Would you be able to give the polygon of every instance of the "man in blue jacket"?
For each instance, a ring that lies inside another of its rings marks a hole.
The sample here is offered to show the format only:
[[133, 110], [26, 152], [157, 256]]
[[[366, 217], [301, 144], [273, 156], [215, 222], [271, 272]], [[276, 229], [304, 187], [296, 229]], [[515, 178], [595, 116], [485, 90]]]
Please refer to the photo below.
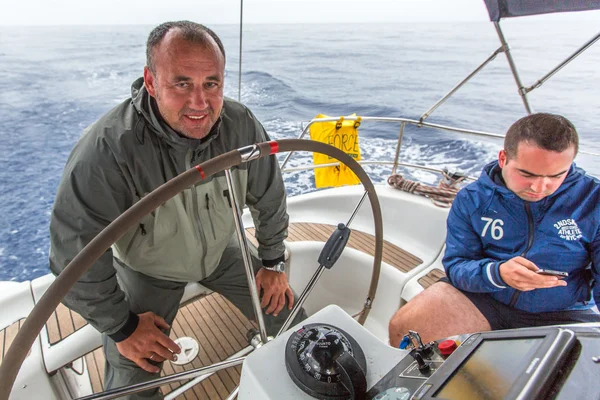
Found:
[[[423, 340], [428, 341], [463, 333], [534, 326], [600, 321], [600, 315], [590, 308], [600, 303], [600, 197], [600, 183], [572, 163], [578, 151], [578, 135], [573, 125], [566, 118], [556, 115], [540, 113], [522, 118], [510, 127], [505, 138], [504, 149], [499, 152], [498, 160], [487, 165], [478, 180], [459, 192], [453, 204], [447, 222], [446, 252], [443, 261], [447, 277], [424, 291], [399, 310], [389, 323], [390, 344], [396, 347], [409, 329], [419, 332]], [[541, 274], [542, 269], [569, 273], [566, 278]]]

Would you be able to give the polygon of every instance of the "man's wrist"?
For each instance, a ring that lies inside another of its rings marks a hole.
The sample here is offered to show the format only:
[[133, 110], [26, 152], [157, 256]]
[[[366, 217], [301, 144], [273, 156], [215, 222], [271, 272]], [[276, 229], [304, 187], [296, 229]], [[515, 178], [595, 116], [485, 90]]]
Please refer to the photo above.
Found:
[[510, 286], [507, 284], [502, 276], [500, 267], [506, 262], [500, 261], [498, 262], [493, 262], [488, 264], [489, 271], [488, 278], [493, 285], [497, 287], [502, 289]]
[[285, 256], [283, 253], [281, 256], [275, 259], [270, 260], [264, 259], [262, 261], [262, 265], [266, 267], [272, 267], [281, 262], [284, 262], [285, 260]]
[[122, 327], [116, 332], [112, 334], [108, 335], [113, 341], [117, 343], [123, 341], [132, 335], [136, 329], [138, 325], [139, 321], [139, 316], [131, 311], [129, 311], [128, 319]]
[[278, 273], [284, 273], [285, 271], [286, 266], [284, 261], [281, 261], [276, 264], [272, 266], [263, 266], [262, 268], [266, 270]]

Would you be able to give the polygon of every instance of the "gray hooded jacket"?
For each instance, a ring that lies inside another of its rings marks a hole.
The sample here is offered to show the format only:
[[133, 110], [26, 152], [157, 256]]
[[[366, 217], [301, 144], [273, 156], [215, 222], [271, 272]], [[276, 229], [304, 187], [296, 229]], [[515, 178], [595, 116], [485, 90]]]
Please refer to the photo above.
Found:
[[[50, 221], [50, 269], [58, 275], [87, 243], [122, 213], [146, 195], [167, 181], [190, 168], [225, 152], [259, 142], [270, 140], [261, 124], [245, 106], [230, 99], [225, 99], [220, 118], [206, 138], [199, 140], [182, 137], [170, 128], [161, 118], [154, 100], [147, 92], [141, 78], [132, 83], [132, 97], [110, 111], [85, 130], [69, 157], [57, 193]], [[209, 276], [217, 267], [223, 252], [236, 232], [232, 212], [225, 194], [227, 186], [223, 172], [204, 180], [163, 204], [115, 243], [79, 280], [63, 301], [70, 308], [78, 312], [99, 331], [111, 334], [119, 330], [129, 317], [129, 307], [117, 282], [113, 258], [135, 270], [156, 278], [184, 282], [199, 281]], [[283, 255], [288, 223], [284, 186], [276, 157], [270, 156], [241, 165], [232, 171], [237, 198], [245, 200], [252, 213], [257, 231], [259, 257], [266, 260], [277, 259]]]

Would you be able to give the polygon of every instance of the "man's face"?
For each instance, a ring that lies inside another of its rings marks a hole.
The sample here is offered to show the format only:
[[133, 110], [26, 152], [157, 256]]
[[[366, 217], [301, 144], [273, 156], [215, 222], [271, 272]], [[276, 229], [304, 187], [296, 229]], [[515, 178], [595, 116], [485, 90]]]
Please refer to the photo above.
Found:
[[151, 72], [147, 66], [144, 70], [144, 76], [145, 84], [149, 94], [156, 99], [160, 113], [169, 126], [179, 133], [189, 138], [200, 139], [207, 136], [220, 114], [223, 105], [224, 59], [216, 44], [206, 46], [186, 41], [178, 35], [177, 30], [171, 30], [165, 37], [161, 43], [154, 48], [153, 55], [155, 73]]
[[499, 152], [499, 164], [502, 169], [502, 175], [507, 187], [519, 197], [524, 200], [534, 202], [541, 200], [555, 192], [564, 180], [575, 156], [575, 148], [571, 147], [563, 152], [556, 152], [545, 150], [525, 142], [520, 142], [517, 149], [517, 156], [509, 160], [504, 149]]

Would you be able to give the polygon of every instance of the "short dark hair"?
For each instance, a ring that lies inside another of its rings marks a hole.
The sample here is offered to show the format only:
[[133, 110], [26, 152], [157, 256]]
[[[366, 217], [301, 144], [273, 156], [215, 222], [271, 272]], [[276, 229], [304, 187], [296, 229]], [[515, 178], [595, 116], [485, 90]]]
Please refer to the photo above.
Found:
[[212, 45], [209, 37], [215, 41], [225, 61], [225, 52], [224, 47], [220, 39], [215, 32], [204, 25], [189, 21], [172, 21], [163, 23], [153, 29], [148, 37], [146, 47], [146, 63], [150, 70], [155, 74], [155, 67], [153, 57], [153, 49], [160, 44], [168, 32], [172, 29], [179, 29], [183, 38], [188, 41], [205, 45]]
[[577, 131], [574, 126], [569, 120], [562, 116], [548, 113], [535, 113], [522, 118], [517, 121], [511, 126], [506, 134], [504, 142], [504, 149], [508, 159], [514, 159], [517, 155], [517, 150], [519, 143], [524, 142], [538, 147], [542, 149], [557, 152], [562, 152], [574, 146], [576, 156], [579, 143]]

